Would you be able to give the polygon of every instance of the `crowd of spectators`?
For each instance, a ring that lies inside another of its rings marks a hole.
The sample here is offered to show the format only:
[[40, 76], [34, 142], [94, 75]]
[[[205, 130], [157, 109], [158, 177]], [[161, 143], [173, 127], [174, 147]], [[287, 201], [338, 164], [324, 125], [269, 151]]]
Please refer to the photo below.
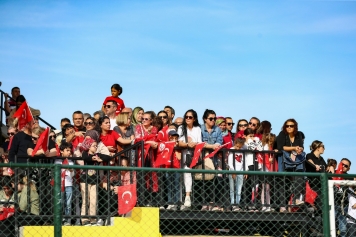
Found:
[[[125, 106], [124, 101], [119, 97], [123, 91], [120, 85], [114, 84], [111, 88], [111, 95], [104, 100], [101, 110], [91, 114], [78, 111], [73, 112], [72, 118], [61, 118], [60, 123], [61, 130], [51, 130], [48, 150], [39, 149], [33, 157], [44, 158], [63, 156], [64, 157], [78, 157], [74, 162], [80, 165], [111, 165], [165, 168], [177, 168], [187, 170], [182, 176], [183, 185], [179, 184], [181, 177], [179, 173], [172, 173], [164, 177], [164, 181], [156, 173], [152, 172], [145, 177], [147, 190], [152, 194], [164, 192], [165, 204], [157, 202], [158, 208], [170, 210], [188, 210], [192, 208], [192, 193], [194, 188], [205, 193], [204, 203], [198, 208], [202, 211], [232, 211], [293, 212], [292, 206], [300, 206], [305, 204], [305, 182], [302, 176], [291, 176], [288, 182], [281, 176], [262, 178], [256, 175], [240, 175], [216, 176], [211, 180], [194, 180], [188, 160], [194, 155], [194, 148], [204, 141], [205, 155], [225, 145], [211, 160], [215, 170], [255, 171], [274, 172], [280, 171], [291, 172], [325, 172], [334, 173], [337, 169], [337, 162], [333, 159], [324, 160], [322, 156], [326, 148], [322, 141], [316, 140], [311, 143], [308, 155], [304, 144], [305, 134], [301, 132], [295, 119], [288, 119], [283, 123], [281, 131], [277, 134], [272, 134], [272, 124], [268, 121], [261, 121], [255, 117], [248, 119], [239, 119], [235, 127], [234, 119], [228, 116], [217, 116], [214, 110], [206, 109], [200, 120], [194, 109], [187, 110], [182, 117], [177, 117], [173, 108], [169, 105], [157, 112], [146, 110], [140, 107], [130, 108]], [[5, 108], [7, 114], [8, 138], [2, 146], [4, 162], [27, 162], [44, 128], [40, 127], [36, 118], [19, 131], [11, 116], [25, 100], [18, 87], [13, 87], [11, 100], [6, 97]], [[108, 181], [107, 175], [98, 174], [96, 170], [89, 170], [81, 173], [78, 182], [82, 200], [81, 214], [86, 215], [85, 209], [89, 208], [89, 215], [97, 215], [97, 186], [117, 192], [114, 183], [120, 180], [122, 185], [137, 182], [136, 177], [124, 172], [120, 174], [112, 172]], [[112, 158], [116, 154], [136, 143], [139, 139], [144, 140], [150, 151], [144, 161], [137, 160], [137, 156]], [[170, 165], [155, 165], [156, 158], [160, 143], [174, 140], [176, 149], [172, 154]], [[69, 187], [76, 186], [74, 170], [68, 170], [64, 195], [67, 207], [65, 213], [69, 214], [74, 190]], [[320, 181], [315, 177], [309, 177], [310, 186], [321, 196]], [[342, 164], [341, 173], [348, 173], [352, 162], [345, 157], [338, 162]], [[97, 224], [95, 219], [81, 218], [82, 225], [93, 225]], [[321, 198], [317, 199], [311, 207], [315, 211], [321, 211]], [[278, 197], [288, 189], [292, 183], [294, 188], [288, 195]], [[11, 176], [8, 168], [3, 168], [2, 175]], [[212, 186], [220, 187], [219, 193], [214, 193]], [[34, 115], [40, 115], [40, 111], [32, 109]], [[31, 213], [35, 215], [39, 212], [31, 209]], [[149, 200], [143, 205], [153, 205]], [[153, 200], [159, 200], [158, 196], [153, 196]], [[70, 224], [70, 220], [65, 220], [65, 224]], [[261, 194], [257, 203], [258, 191]], [[225, 193], [220, 191], [220, 188], [225, 189]], [[56, 163], [63, 162], [59, 158]], [[49, 162], [55, 162], [48, 158]], [[169, 185], [163, 185], [165, 181]]]

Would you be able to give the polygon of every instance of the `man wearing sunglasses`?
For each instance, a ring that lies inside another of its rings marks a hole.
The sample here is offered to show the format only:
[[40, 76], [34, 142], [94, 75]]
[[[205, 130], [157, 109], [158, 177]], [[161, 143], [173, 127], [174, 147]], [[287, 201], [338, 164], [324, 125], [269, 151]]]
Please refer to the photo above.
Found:
[[[337, 186], [339, 187], [334, 186], [334, 191], [335, 191], [334, 195], [335, 199], [335, 217], [338, 222], [338, 229], [340, 233], [339, 236], [342, 237], [346, 237], [347, 235], [347, 229], [346, 224], [347, 226], [347, 221], [346, 217], [348, 209], [348, 203], [342, 203], [343, 201], [343, 192], [349, 187], [343, 186]], [[339, 167], [336, 173], [345, 174], [350, 170], [351, 162], [350, 160], [346, 158], [342, 158], [340, 162]], [[342, 205], [344, 208], [344, 215], [342, 215]], [[348, 178], [348, 180], [353, 180], [352, 178]]]
[[108, 116], [110, 120], [110, 130], [113, 130], [116, 125], [117, 127], [116, 120], [116, 113], [117, 105], [116, 101], [112, 100], [108, 100], [110, 101], [107, 101], [105, 105], [104, 104], [105, 112], [106, 116]]
[[164, 111], [168, 114], [168, 123], [169, 125], [172, 124], [173, 119], [175, 115], [175, 111], [172, 107], [167, 105], [167, 106], [164, 107]]

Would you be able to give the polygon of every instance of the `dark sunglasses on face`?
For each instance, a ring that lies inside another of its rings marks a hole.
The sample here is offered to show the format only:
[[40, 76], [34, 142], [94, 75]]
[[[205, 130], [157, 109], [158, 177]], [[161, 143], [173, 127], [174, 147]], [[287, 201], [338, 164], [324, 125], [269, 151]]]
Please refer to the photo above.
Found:
[[167, 116], [158, 116], [162, 119], [167, 119]]
[[34, 140], [37, 140], [38, 138], [39, 137], [34, 137], [32, 136], [33, 141]]
[[193, 116], [185, 116], [185, 119], [189, 119], [189, 120], [193, 119]]
[[50, 135], [49, 138], [51, 139], [55, 139], [56, 137], [56, 135]]
[[94, 122], [84, 122], [84, 124], [85, 126], [90, 125], [94, 125]]
[[142, 118], [143, 121], [147, 121], [151, 119], [148, 118]]
[[16, 134], [12, 132], [11, 132], [6, 134], [9, 136], [14, 136]]
[[249, 125], [247, 124], [240, 124], [237, 126], [242, 127], [247, 127]]
[[230, 125], [234, 126], [235, 123], [227, 123], [228, 126], [232, 126]]
[[254, 128], [255, 126], [256, 128], [257, 124], [250, 122], [249, 121], [249, 125], [253, 126]]
[[286, 128], [294, 128], [294, 125], [286, 125]]
[[105, 105], [104, 108], [111, 108], [111, 105]]
[[206, 118], [209, 120], [212, 121], [216, 121], [216, 117], [215, 117]]
[[349, 168], [349, 165], [343, 163], [342, 166], [346, 168]]

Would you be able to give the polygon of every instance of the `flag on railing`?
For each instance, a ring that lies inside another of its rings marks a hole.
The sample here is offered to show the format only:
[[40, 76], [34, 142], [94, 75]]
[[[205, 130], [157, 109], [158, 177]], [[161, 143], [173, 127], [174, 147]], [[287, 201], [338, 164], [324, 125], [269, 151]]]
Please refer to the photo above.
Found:
[[24, 128], [26, 124], [34, 119], [32, 115], [31, 111], [26, 101], [25, 100], [22, 104], [16, 111], [13, 115], [13, 119], [14, 117], [16, 122], [17, 119], [18, 129], [18, 130], [22, 130], [22, 128]]
[[168, 142], [162, 142], [158, 143], [158, 146], [156, 160], [154, 164], [154, 167], [158, 167], [162, 165], [170, 165], [171, 161], [171, 156], [174, 149], [175, 141], [172, 141]]
[[35, 148], [34, 148], [32, 153], [32, 157], [36, 154], [38, 150], [42, 149], [45, 153], [48, 149], [49, 137], [49, 132], [50, 128], [48, 127], [47, 127], [44, 132], [41, 133], [37, 141]]
[[198, 143], [195, 147], [194, 154], [190, 167], [191, 168], [193, 168], [197, 163], [199, 159], [201, 152], [205, 145], [205, 142], [201, 142], [203, 143]]
[[204, 159], [214, 157], [215, 154], [221, 149], [227, 146], [230, 142], [229, 142], [227, 143], [226, 143], [220, 146], [211, 153], [204, 157]]
[[[145, 159], [148, 153], [150, 146], [150, 144], [146, 143], [148, 141], [154, 141], [156, 136], [157, 135], [151, 134], [149, 135], [145, 135], [144, 137], [140, 138], [136, 138], [134, 143], [139, 143], [137, 142], [143, 141], [145, 142], [144, 145], [144, 159]], [[138, 167], [141, 167], [141, 160], [142, 152], [140, 147], [138, 150]]]
[[306, 184], [306, 189], [305, 202], [308, 203], [312, 205], [314, 205], [314, 203], [318, 195], [316, 191], [312, 190], [310, 186], [309, 181], [307, 181]]
[[136, 184], [129, 184], [131, 185], [118, 186], [118, 214], [120, 215], [125, 214], [132, 210], [135, 206], [137, 201]]

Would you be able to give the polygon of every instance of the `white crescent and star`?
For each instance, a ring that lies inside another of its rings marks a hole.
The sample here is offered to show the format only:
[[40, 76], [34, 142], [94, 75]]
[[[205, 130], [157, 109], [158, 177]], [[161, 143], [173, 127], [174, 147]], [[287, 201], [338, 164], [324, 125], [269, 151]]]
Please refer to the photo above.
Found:
[[[132, 197], [132, 193], [129, 191], [125, 191], [124, 193], [123, 191], [122, 198], [123, 199], [125, 198], [123, 197], [127, 194], [131, 197], [129, 199], [133, 198]], [[125, 204], [128, 204], [129, 203], [128, 200], [125, 200]]]

